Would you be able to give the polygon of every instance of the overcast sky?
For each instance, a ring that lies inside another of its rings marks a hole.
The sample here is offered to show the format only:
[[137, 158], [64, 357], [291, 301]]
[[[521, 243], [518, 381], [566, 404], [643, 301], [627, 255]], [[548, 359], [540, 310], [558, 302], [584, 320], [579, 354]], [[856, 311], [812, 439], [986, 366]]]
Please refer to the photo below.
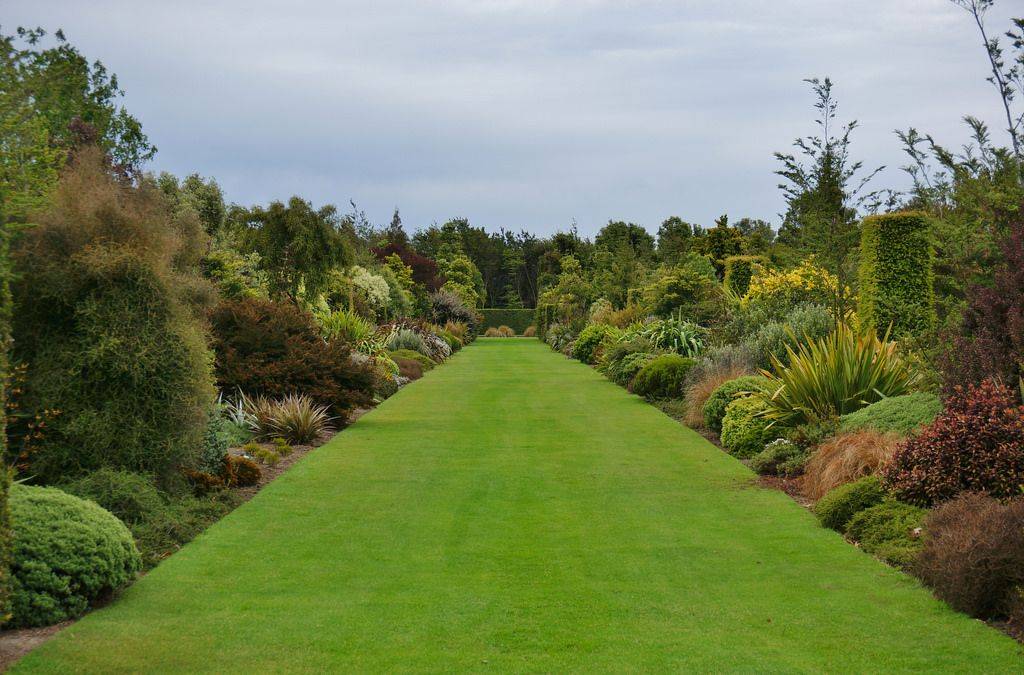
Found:
[[[967, 140], [961, 116], [971, 113], [998, 125], [998, 100], [985, 79], [986, 60], [968, 15], [945, 0], [676, 0], [672, 2], [468, 0], [437, 2], [290, 0], [286, 2], [160, 0], [0, 0], [0, 21], [6, 34], [18, 25], [60, 28], [89, 58], [99, 58], [119, 77], [128, 107], [160, 150], [150, 169], [215, 176], [230, 201], [248, 204], [301, 195], [317, 204], [356, 201], [375, 223], [386, 223], [397, 205], [408, 230], [462, 216], [477, 225], [550, 232], [575, 222], [589, 236], [611, 218], [638, 222], [653, 232], [669, 214], [708, 226], [721, 213], [776, 220], [783, 209], [772, 151], [789, 149], [793, 137], [814, 132], [812, 96], [802, 78], [829, 76], [835, 81], [841, 119], [859, 119], [854, 154], [870, 165], [889, 165], [874, 185], [905, 188], [904, 161], [893, 129], [912, 125], [954, 146]], [[1005, 32], [1010, 14], [1024, 14], [1022, 0], [1000, 0], [988, 20], [994, 32]]]

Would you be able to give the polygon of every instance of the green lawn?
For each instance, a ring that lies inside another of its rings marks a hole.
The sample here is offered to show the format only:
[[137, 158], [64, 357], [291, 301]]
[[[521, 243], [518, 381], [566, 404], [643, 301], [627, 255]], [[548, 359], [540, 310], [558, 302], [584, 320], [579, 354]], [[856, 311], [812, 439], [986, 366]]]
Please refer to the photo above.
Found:
[[754, 487], [750, 471], [703, 439], [585, 367], [555, 354], [536, 340], [481, 340], [374, 410], [133, 586], [117, 602], [84, 618], [17, 664], [25, 671], [473, 671], [658, 670], [879, 672], [896, 670], [1020, 672], [1024, 665], [1021, 646], [984, 624], [952, 612], [909, 577], [887, 568], [817, 525], [812, 516], [781, 493]]

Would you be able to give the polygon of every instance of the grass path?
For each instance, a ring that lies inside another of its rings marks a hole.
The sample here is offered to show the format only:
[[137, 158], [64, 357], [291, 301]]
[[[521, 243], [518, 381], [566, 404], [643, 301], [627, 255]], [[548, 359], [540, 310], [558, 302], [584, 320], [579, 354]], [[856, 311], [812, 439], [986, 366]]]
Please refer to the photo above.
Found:
[[889, 569], [815, 524], [813, 517], [781, 493], [751, 486], [752, 473], [701, 438], [578, 363], [568, 361], [534, 340], [482, 340], [371, 412], [129, 589], [119, 601], [84, 618], [17, 664], [24, 672], [313, 671], [834, 671], [924, 671], [1021, 672], [1024, 658], [1018, 644], [978, 622], [953, 613], [907, 576]]

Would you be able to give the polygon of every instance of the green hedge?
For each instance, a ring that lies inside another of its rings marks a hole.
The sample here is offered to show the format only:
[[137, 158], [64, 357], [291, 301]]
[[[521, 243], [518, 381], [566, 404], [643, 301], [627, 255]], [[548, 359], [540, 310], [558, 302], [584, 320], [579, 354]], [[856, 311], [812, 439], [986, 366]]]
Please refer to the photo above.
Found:
[[515, 331], [517, 335], [521, 335], [529, 326], [534, 325], [535, 309], [493, 308], [478, 310], [484, 316], [481, 328], [481, 332], [491, 327], [497, 328], [503, 325], [510, 327]]
[[10, 337], [10, 319], [11, 303], [9, 279], [10, 275], [8, 252], [8, 229], [0, 212], [0, 455], [5, 461], [0, 463], [0, 625], [6, 622], [10, 615], [10, 602], [11, 590], [10, 569], [12, 545], [8, 500], [11, 482], [11, 473], [7, 466], [6, 429], [5, 409], [7, 392], [6, 388], [8, 365], [7, 349]]
[[555, 322], [555, 308], [550, 304], [541, 304], [534, 310], [535, 314], [534, 323], [536, 327], [536, 336], [541, 340], [545, 340], [548, 328]]
[[738, 296], [742, 296], [746, 294], [752, 277], [757, 267], [764, 267], [768, 265], [768, 259], [763, 256], [752, 256], [738, 255], [727, 257], [724, 262], [724, 285]]
[[865, 326], [874, 326], [881, 334], [891, 325], [893, 335], [899, 337], [918, 334], [933, 327], [936, 320], [934, 304], [934, 250], [932, 242], [932, 224], [927, 215], [921, 212], [903, 212], [866, 217], [862, 223], [858, 316]]

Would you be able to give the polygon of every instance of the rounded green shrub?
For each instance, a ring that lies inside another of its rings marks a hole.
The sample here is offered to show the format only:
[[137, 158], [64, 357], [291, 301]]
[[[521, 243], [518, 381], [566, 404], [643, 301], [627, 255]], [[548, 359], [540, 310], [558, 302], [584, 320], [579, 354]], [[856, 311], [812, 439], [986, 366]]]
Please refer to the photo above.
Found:
[[860, 479], [854, 482], [842, 485], [826, 493], [817, 503], [814, 508], [814, 512], [823, 526], [842, 532], [846, 529], [847, 524], [856, 514], [885, 500], [887, 493], [879, 476], [872, 475]]
[[116, 469], [104, 468], [60, 486], [65, 491], [80, 498], [90, 500], [107, 510], [125, 523], [132, 525], [148, 520], [165, 507], [165, 501], [149, 476]]
[[665, 354], [656, 357], [648, 362], [638, 371], [631, 384], [631, 390], [635, 393], [648, 399], [655, 399], [678, 398], [682, 396], [683, 390], [683, 385], [686, 375], [695, 363], [694, 359], [681, 356], [677, 354]]
[[849, 521], [846, 527], [846, 534], [848, 538], [859, 543], [863, 550], [890, 564], [901, 567], [907, 567], [912, 564], [923, 547], [923, 542], [920, 536], [927, 510], [891, 499], [887, 499], [882, 502], [856, 513]]
[[751, 397], [744, 397], [733, 400], [727, 407], [722, 424], [721, 440], [722, 444], [729, 453], [740, 458], [746, 458], [751, 457], [763, 451], [765, 447], [769, 421], [759, 415], [764, 409], [763, 403], [758, 399]]
[[121, 521], [98, 505], [53, 488], [13, 485], [10, 492], [10, 505], [13, 527], [12, 594], [12, 616], [9, 625], [13, 627], [45, 626], [81, 615], [97, 599], [130, 583], [141, 568], [140, 556], [129, 530]]
[[744, 392], [762, 391], [770, 382], [767, 378], [760, 376], [743, 376], [724, 383], [715, 389], [704, 405], [703, 410], [705, 425], [708, 429], [721, 432], [722, 426], [722, 421], [725, 415], [726, 408], [736, 397]]
[[759, 474], [764, 475], [795, 476], [801, 474], [808, 457], [807, 451], [792, 441], [780, 438], [768, 443], [762, 451], [751, 458], [750, 467]]
[[885, 398], [866, 407], [841, 417], [839, 431], [844, 432], [872, 429], [882, 432], [894, 432], [908, 436], [914, 429], [930, 424], [942, 410], [942, 402], [936, 394], [922, 392], [904, 395]]
[[393, 359], [403, 359], [416, 361], [421, 365], [424, 372], [429, 371], [437, 365], [435, 361], [429, 357], [419, 352], [407, 349], [398, 349], [390, 352]]
[[590, 323], [581, 331], [574, 344], [572, 352], [573, 357], [587, 364], [594, 364], [596, 357], [598, 348], [605, 337], [618, 330], [610, 325], [598, 323]]

